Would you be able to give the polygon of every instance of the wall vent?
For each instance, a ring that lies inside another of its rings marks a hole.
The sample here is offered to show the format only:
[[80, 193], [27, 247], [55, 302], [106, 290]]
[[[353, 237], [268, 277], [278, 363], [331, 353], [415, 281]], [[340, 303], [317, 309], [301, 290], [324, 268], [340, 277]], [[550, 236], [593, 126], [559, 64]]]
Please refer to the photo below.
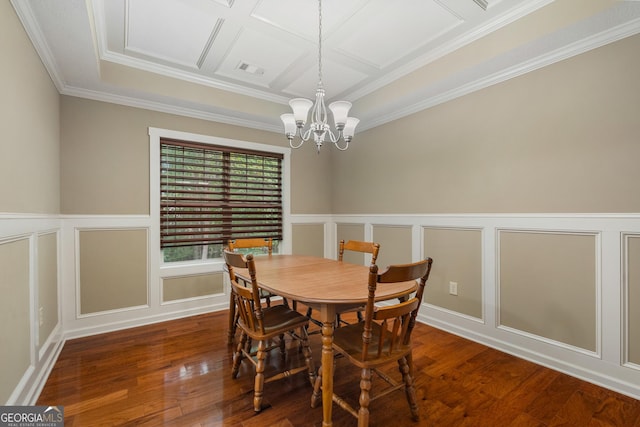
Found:
[[250, 74], [259, 75], [263, 75], [264, 73], [264, 69], [260, 67], [241, 61], [237, 67], [240, 70], [246, 72]]

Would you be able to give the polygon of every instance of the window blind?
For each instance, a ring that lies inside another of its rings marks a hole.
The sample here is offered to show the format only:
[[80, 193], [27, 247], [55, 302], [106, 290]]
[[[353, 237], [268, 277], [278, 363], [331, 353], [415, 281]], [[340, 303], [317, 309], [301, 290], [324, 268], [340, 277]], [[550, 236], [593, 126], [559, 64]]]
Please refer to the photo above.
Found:
[[161, 248], [211, 244], [225, 244], [230, 239], [256, 237], [282, 240], [282, 154], [239, 149], [166, 139], [161, 139], [160, 182], [161, 201], [160, 212]]

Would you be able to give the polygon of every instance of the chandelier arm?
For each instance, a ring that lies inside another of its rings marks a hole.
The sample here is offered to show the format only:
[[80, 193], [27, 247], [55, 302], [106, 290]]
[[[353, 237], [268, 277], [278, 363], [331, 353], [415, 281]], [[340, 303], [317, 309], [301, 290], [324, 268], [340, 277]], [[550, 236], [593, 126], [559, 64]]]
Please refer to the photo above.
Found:
[[344, 148], [339, 145], [339, 140], [337, 140], [333, 142], [336, 148], [341, 151], [345, 151], [348, 149], [349, 145], [349, 141], [346, 141]]
[[330, 128], [327, 128], [328, 132], [330, 141], [335, 144], [340, 140], [341, 136], [341, 132], [339, 130], [337, 134], [334, 134]]
[[301, 128], [300, 131], [299, 135], [302, 141], [305, 142], [309, 140], [312, 133], [313, 127], [314, 126], [311, 126], [303, 133]]
[[295, 149], [299, 148], [303, 145], [305, 141], [301, 139], [299, 144], [295, 145], [293, 143], [294, 138], [289, 138], [289, 143], [290, 147]]

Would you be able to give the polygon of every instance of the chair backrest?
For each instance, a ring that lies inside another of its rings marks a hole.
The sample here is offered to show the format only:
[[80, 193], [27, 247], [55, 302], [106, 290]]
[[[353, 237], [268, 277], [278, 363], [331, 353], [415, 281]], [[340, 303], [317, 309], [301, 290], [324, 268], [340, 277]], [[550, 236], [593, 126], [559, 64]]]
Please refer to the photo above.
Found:
[[[368, 299], [365, 312], [364, 329], [362, 336], [363, 345], [362, 360], [389, 356], [410, 346], [410, 336], [415, 324], [415, 320], [421, 304], [425, 285], [428, 279], [433, 261], [430, 257], [416, 263], [389, 266], [384, 272], [378, 273], [378, 265], [371, 265], [369, 274]], [[375, 293], [378, 286], [384, 286], [384, 284], [411, 281], [412, 279], [418, 281], [418, 288], [414, 296], [405, 301], [391, 305], [375, 306]], [[380, 326], [380, 332], [376, 342], [372, 342], [372, 325], [374, 321]], [[374, 354], [370, 353], [370, 349], [376, 350]]]
[[244, 249], [259, 248], [266, 251], [270, 256], [272, 253], [273, 244], [271, 238], [245, 238], [241, 239], [228, 240], [228, 247], [230, 251], [234, 251], [237, 249]]
[[377, 259], [380, 247], [379, 243], [361, 241], [351, 240], [347, 241], [341, 240], [339, 244], [339, 249], [338, 260], [342, 262], [344, 251], [347, 250], [357, 252], [368, 253], [372, 255], [371, 264], [375, 264]]
[[[225, 249], [223, 253], [231, 284], [232, 290], [236, 303], [236, 309], [240, 319], [245, 326], [254, 331], [264, 334], [263, 316], [258, 283], [257, 283], [255, 262], [252, 254], [244, 255]], [[244, 279], [241, 284], [235, 274], [234, 268], [239, 268], [248, 269], [249, 275], [251, 279], [251, 286], [245, 286]]]

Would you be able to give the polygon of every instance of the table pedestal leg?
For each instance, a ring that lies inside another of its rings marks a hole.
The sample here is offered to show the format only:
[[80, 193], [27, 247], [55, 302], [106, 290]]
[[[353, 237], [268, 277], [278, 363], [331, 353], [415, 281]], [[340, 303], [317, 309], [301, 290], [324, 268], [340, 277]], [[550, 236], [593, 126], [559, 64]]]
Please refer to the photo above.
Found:
[[325, 321], [323, 322], [322, 333], [322, 353], [321, 357], [322, 365], [322, 392], [323, 414], [323, 421], [322, 426], [327, 427], [332, 426], [332, 407], [333, 385], [333, 373], [334, 369], [332, 344], [333, 338], [333, 321]]

